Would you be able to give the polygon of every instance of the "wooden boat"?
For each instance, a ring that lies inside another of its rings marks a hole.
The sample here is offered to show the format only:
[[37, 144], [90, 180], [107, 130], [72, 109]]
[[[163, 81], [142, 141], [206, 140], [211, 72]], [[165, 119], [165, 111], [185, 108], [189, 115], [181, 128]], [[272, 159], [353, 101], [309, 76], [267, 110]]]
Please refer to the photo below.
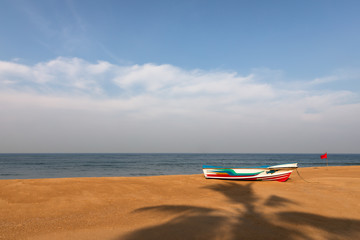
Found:
[[270, 166], [266, 166], [246, 168], [228, 168], [215, 166], [203, 165], [203, 170], [205, 178], [220, 179], [243, 180], [247, 180], [252, 181], [256, 180], [261, 181], [275, 181], [284, 182], [288, 179], [291, 174], [293, 170], [297, 168], [297, 163], [291, 163], [289, 164], [285, 164]]

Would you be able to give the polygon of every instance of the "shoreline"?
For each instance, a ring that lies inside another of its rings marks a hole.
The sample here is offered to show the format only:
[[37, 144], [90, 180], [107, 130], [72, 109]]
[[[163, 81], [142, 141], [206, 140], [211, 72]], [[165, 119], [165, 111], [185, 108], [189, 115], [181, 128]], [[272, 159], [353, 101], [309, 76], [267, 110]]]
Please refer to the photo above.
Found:
[[127, 240], [138, 239], [257, 239], [265, 237], [272, 239], [284, 238], [289, 239], [354, 239], [360, 235], [360, 212], [353, 209], [359, 209], [360, 187], [360, 166], [325, 166], [323, 167], [302, 167], [298, 169], [301, 177], [307, 181], [302, 180], [294, 170], [287, 182], [257, 181], [230, 181], [204, 178], [203, 174], [120, 177], [99, 177], [20, 179], [8, 179], [0, 180], [0, 239], [123, 239]]
[[[188, 174], [183, 174], [157, 175], [128, 176], [104, 176], [96, 177], [98, 176], [92, 177], [61, 177], [47, 178], [49, 177], [41, 178], [18, 178], [4, 179], [0, 179], [0, 181], [13, 180], [36, 180], [55, 179], [77, 179], [82, 178], [86, 179], [99, 178], [135, 178], [152, 177], [171, 176], [184, 176], [203, 175], [202, 170], [198, 172], [200, 173]], [[322, 168], [347, 167], [360, 167], [360, 165], [348, 165], [344, 166], [343, 165], [339, 166], [320, 166], [302, 167], [298, 167], [298, 169], [312, 169]], [[295, 172], [296, 174], [296, 170], [295, 169], [291, 175], [292, 176]], [[234, 180], [237, 181], [242, 181], [240, 180]], [[250, 167], [245, 167], [248, 168], [252, 168]]]

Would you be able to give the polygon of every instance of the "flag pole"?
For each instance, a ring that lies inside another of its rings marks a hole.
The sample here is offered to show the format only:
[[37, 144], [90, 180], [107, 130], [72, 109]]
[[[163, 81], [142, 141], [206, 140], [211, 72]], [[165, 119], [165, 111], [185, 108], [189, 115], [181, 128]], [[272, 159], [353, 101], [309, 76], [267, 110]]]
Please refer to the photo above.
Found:
[[326, 151], [325, 155], [327, 167], [327, 171], [328, 169], [328, 160], [327, 153]]
[[327, 169], [328, 167], [328, 161], [327, 156], [327, 152], [319, 157], [322, 159], [325, 158], [326, 159]]
[[326, 151], [325, 155], [327, 166], [328, 169], [328, 160], [327, 153]]

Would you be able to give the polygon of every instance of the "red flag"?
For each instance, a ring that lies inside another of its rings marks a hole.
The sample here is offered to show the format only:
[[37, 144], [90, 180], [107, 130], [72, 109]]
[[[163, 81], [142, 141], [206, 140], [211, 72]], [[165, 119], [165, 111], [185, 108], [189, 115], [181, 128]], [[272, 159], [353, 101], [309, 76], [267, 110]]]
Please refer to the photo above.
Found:
[[322, 159], [326, 158], [327, 160], [327, 153], [324, 154], [319, 157]]

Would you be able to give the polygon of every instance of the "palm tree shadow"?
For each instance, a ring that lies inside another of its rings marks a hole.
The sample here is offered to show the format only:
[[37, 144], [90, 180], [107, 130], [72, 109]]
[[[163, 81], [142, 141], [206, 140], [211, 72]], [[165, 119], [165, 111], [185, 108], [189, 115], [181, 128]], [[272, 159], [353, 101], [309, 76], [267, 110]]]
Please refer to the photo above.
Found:
[[[143, 228], [126, 235], [118, 239], [131, 240], [140, 239], [144, 240], [163, 239], [204, 239], [208, 240], [223, 239], [233, 240], [248, 239], [286, 239], [290, 240], [295, 239], [315, 239], [298, 229], [297, 225], [310, 226], [328, 232], [327, 238], [332, 239], [342, 239], [338, 236], [348, 236], [353, 237], [360, 234], [360, 220], [330, 218], [319, 215], [297, 212], [282, 212], [276, 213], [270, 217], [256, 207], [256, 203], [262, 200], [254, 192], [251, 183], [245, 185], [232, 182], [224, 182], [204, 187], [221, 194], [226, 197], [224, 203], [233, 208], [235, 213], [231, 214], [222, 208], [210, 208], [188, 205], [167, 205], [153, 206], [137, 209], [133, 213], [153, 213], [155, 217], [159, 213], [164, 213], [172, 217], [169, 221], [154, 226]], [[285, 206], [289, 204], [295, 204], [295, 202], [272, 194], [265, 202], [262, 206], [275, 208]], [[275, 224], [274, 219], [279, 220]], [[286, 221], [287, 225], [281, 224]], [[242, 211], [238, 206], [242, 206]]]
[[[286, 228], [275, 224], [260, 211], [256, 210], [255, 203], [261, 199], [255, 195], [252, 186], [255, 183], [250, 183], [245, 185], [241, 185], [232, 182], [222, 184], [212, 185], [206, 188], [213, 190], [222, 194], [227, 198], [229, 202], [243, 205], [245, 208], [244, 212], [238, 212], [235, 223], [232, 226], [231, 231], [227, 234], [230, 234], [232, 240], [243, 239], [311, 239], [303, 233], [295, 229]], [[272, 207], [283, 206], [294, 202], [272, 194], [266, 202], [265, 205]]]

